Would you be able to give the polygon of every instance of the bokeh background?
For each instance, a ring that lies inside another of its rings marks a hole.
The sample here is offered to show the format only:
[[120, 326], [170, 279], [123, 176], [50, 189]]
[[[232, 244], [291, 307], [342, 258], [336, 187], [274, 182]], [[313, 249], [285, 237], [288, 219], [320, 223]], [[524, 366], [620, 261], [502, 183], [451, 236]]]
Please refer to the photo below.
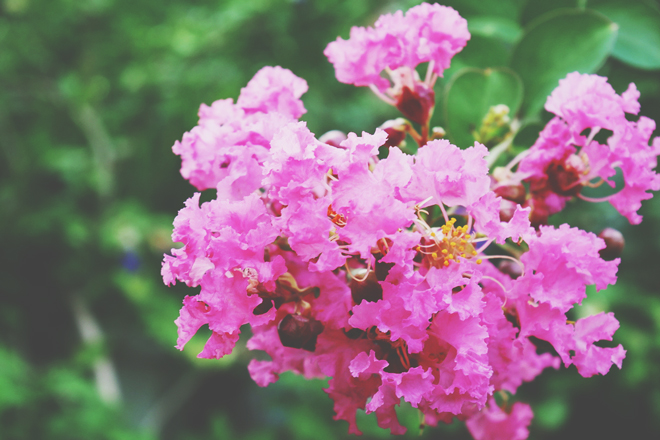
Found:
[[[302, 97], [308, 112], [303, 118], [318, 136], [330, 129], [371, 132], [385, 120], [399, 115], [367, 90], [338, 83], [322, 51], [329, 41], [347, 36], [352, 25], [371, 25], [380, 14], [414, 6], [416, 1], [394, 0], [1, 0], [0, 15], [0, 439], [347, 439], [347, 423], [333, 421], [332, 401], [323, 393], [324, 380], [308, 381], [289, 373], [264, 390], [252, 382], [245, 367], [252, 356], [241, 341], [233, 354], [219, 361], [195, 359], [208, 335], [202, 329], [182, 353], [174, 349], [177, 313], [184, 295], [197, 293], [184, 286], [164, 287], [159, 275], [161, 256], [173, 246], [169, 237], [174, 216], [195, 189], [179, 176], [180, 160], [170, 152], [172, 144], [196, 124], [199, 104], [238, 95], [240, 89], [263, 65], [282, 65], [309, 82], [309, 92]], [[604, 74], [619, 93], [633, 80], [641, 92], [641, 113], [660, 121], [660, 9], [657, 1], [495, 0], [446, 0], [468, 20], [473, 37], [437, 85], [434, 125], [450, 126], [449, 137], [464, 148], [471, 142], [470, 132], [459, 128], [479, 122], [471, 109], [480, 108], [501, 89], [481, 81], [492, 72], [502, 72], [516, 84], [502, 94], [524, 124], [511, 148], [527, 148], [549, 115], [540, 110], [544, 97], [569, 70]], [[589, 296], [577, 315], [613, 310], [622, 324], [613, 341], [629, 350], [621, 371], [615, 368], [607, 375], [584, 379], [572, 368], [546, 372], [533, 383], [523, 385], [516, 398], [533, 404], [532, 439], [622, 438], [660, 438], [660, 196], [643, 204], [644, 223], [632, 227], [607, 204], [572, 203], [565, 212], [550, 219], [554, 225], [566, 222], [597, 233], [607, 225], [622, 230], [627, 241], [616, 286]], [[470, 439], [462, 422], [420, 431], [418, 414], [403, 404], [399, 416], [409, 429], [406, 438]], [[365, 439], [389, 437], [389, 432], [379, 430], [372, 416], [358, 414]]]

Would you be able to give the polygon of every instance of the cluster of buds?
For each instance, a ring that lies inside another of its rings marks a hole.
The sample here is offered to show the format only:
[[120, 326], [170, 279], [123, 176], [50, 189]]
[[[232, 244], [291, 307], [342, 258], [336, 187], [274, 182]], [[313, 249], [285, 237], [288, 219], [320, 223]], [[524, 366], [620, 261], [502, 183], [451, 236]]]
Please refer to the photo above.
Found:
[[[434, 103], [433, 83], [469, 38], [466, 21], [449, 7], [421, 4], [406, 12], [382, 16], [373, 28], [353, 28], [350, 39], [331, 42], [326, 51], [340, 81], [370, 88], [407, 118], [388, 122], [373, 134], [330, 132], [317, 139], [298, 118], [306, 111], [300, 98], [307, 89], [306, 82], [284, 68], [262, 68], [242, 91], [236, 103], [229, 98], [200, 108], [200, 123], [173, 146], [183, 163], [181, 174], [200, 190], [216, 188], [217, 199], [200, 204], [197, 192], [175, 218], [173, 240], [184, 244], [165, 257], [161, 274], [168, 285], [178, 280], [201, 289], [200, 294], [185, 297], [179, 318], [177, 347], [181, 350], [201, 326], [208, 325], [212, 334], [199, 357], [219, 358], [232, 352], [244, 324], [253, 327], [248, 349], [265, 351], [272, 360], [251, 360], [247, 370], [261, 387], [276, 381], [280, 373], [291, 370], [308, 378], [331, 378], [326, 392], [335, 402], [336, 419], [348, 421], [350, 433], [358, 433], [356, 410], [376, 413], [379, 425], [397, 434], [405, 432], [394, 412], [403, 399], [421, 412], [427, 426], [462, 418], [475, 438], [526, 439], [533, 412], [525, 402], [499, 407], [493, 393], [514, 394], [520, 385], [537, 377], [545, 368], [574, 365], [583, 377], [607, 373], [612, 365], [620, 367], [626, 351], [620, 345], [605, 349], [594, 343], [612, 339], [619, 323], [610, 312], [570, 321], [565, 314], [586, 297], [586, 287], [593, 284], [599, 290], [615, 282], [619, 259], [607, 253], [606, 243], [622, 243], [615, 231], [598, 236], [566, 225], [557, 228], [546, 225], [547, 216], [561, 209], [568, 198], [580, 196], [580, 188], [599, 178], [607, 182], [617, 164], [624, 170], [624, 195], [607, 199], [635, 224], [639, 205], [660, 183], [651, 163], [660, 152], [660, 139], [649, 145], [652, 120], [627, 121], [623, 113], [638, 110], [635, 86], [619, 97], [600, 76], [571, 74], [550, 97], [546, 108], [556, 114], [530, 150], [489, 175], [487, 148], [479, 142], [462, 150], [429, 129]], [[496, 107], [490, 118], [492, 127], [479, 136], [497, 139], [508, 115]], [[592, 139], [600, 127], [614, 132], [606, 146]], [[619, 105], [620, 114], [612, 115], [613, 105], [598, 107], [587, 92]], [[399, 147], [407, 135], [419, 144], [415, 156]], [[538, 353], [534, 339], [551, 343], [555, 353]], [[424, 81], [415, 73], [418, 63], [429, 63]], [[384, 145], [389, 150], [384, 158], [378, 152]]]

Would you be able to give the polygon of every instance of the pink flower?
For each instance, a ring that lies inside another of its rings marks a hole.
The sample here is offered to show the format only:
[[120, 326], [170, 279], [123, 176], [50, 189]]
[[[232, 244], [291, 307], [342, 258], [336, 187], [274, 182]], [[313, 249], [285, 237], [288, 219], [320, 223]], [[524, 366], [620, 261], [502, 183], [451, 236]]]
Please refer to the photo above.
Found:
[[[528, 205], [532, 208], [532, 220], [535, 225], [546, 223], [548, 216], [561, 210], [567, 200], [575, 196], [591, 201], [598, 201], [582, 195], [582, 188], [606, 183], [614, 189], [615, 183], [612, 179], [618, 167], [623, 172], [624, 188], [600, 200], [607, 200], [634, 225], [642, 221], [637, 213], [643, 200], [653, 197], [648, 191], [660, 191], [660, 176], [654, 170], [660, 150], [660, 141], [656, 140], [649, 146], [650, 138], [656, 123], [648, 118], [642, 117], [636, 122], [627, 121], [626, 113], [637, 114], [640, 108], [638, 101], [639, 94], [633, 83], [621, 96], [617, 95], [604, 77], [573, 72], [566, 77], [548, 99], [546, 109], [557, 115], [540, 134], [539, 138], [519, 164], [516, 179], [529, 182], [531, 195]], [[603, 129], [613, 132], [604, 145], [594, 140], [594, 136]], [[589, 133], [582, 133], [589, 128]]]
[[[372, 28], [352, 27], [349, 40], [338, 39], [328, 44], [324, 53], [335, 67], [336, 77], [341, 82], [358, 86], [370, 86], [382, 100], [395, 106], [411, 121], [424, 125], [428, 123], [435, 103], [433, 87], [438, 76], [442, 76], [444, 70], [449, 67], [451, 58], [463, 48], [470, 37], [467, 27], [467, 22], [452, 8], [435, 4], [423, 3], [408, 10], [405, 16], [401, 11], [381, 16]], [[420, 63], [429, 62], [426, 77], [423, 82], [415, 69]], [[390, 81], [381, 76], [384, 71], [388, 73]]]
[[352, 28], [349, 40], [338, 39], [328, 45], [324, 53], [335, 67], [337, 79], [341, 82], [362, 86], [374, 85], [384, 92], [390, 83], [379, 75], [387, 68], [393, 70], [403, 67], [414, 70], [417, 65], [424, 62], [432, 62], [432, 71], [439, 76], [449, 66], [451, 58], [465, 46], [470, 37], [467, 27], [467, 22], [452, 8], [435, 4], [431, 5], [424, 3], [410, 9], [404, 16], [400, 10], [393, 14], [387, 14], [380, 17], [373, 28]]
[[264, 113], [277, 112], [288, 116], [295, 120], [307, 112], [299, 98], [308, 90], [306, 81], [296, 76], [289, 70], [278, 66], [273, 67], [267, 66], [257, 72], [245, 88], [243, 88], [237, 102], [237, 106], [245, 110], [248, 115], [258, 112]]
[[608, 284], [615, 284], [617, 267], [620, 260], [604, 261], [597, 252], [606, 246], [604, 241], [593, 234], [563, 224], [557, 229], [547, 226], [541, 226], [539, 235], [534, 234], [524, 237], [530, 248], [521, 258], [526, 274], [518, 280], [524, 283], [526, 279], [534, 279], [535, 288], [529, 293], [536, 302], [547, 303], [565, 313], [575, 304], [579, 304], [586, 295], [586, 285], [596, 284], [597, 291], [606, 288]]
[[408, 200], [424, 200], [431, 197], [432, 203], [426, 204], [436, 204], [443, 203], [449, 206], [470, 206], [489, 191], [490, 180], [487, 174], [489, 170], [483, 157], [488, 154], [488, 150], [482, 145], [477, 143], [472, 147], [462, 150], [443, 139], [431, 141], [419, 149], [412, 167], [413, 174], [411, 182], [402, 192], [403, 197]]
[[[488, 151], [481, 143], [462, 150], [445, 140], [426, 140], [434, 100], [433, 83], [469, 38], [466, 22], [452, 8], [424, 3], [407, 11], [382, 16], [372, 28], [352, 28], [350, 39], [333, 42], [325, 49], [341, 81], [368, 86], [422, 127], [417, 153], [409, 156], [388, 142], [388, 132], [334, 133], [317, 138], [298, 118], [306, 111], [299, 97], [307, 90], [307, 83], [281, 67], [265, 67], [243, 88], [237, 102], [222, 100], [200, 108], [200, 123], [173, 146], [182, 159], [182, 175], [200, 189], [217, 188], [216, 199], [200, 204], [200, 193], [191, 196], [174, 221], [173, 240], [183, 244], [164, 257], [162, 275], [166, 285], [179, 281], [201, 289], [197, 295], [185, 297], [178, 319], [177, 348], [182, 349], [203, 325], [212, 331], [199, 357], [219, 358], [232, 352], [246, 323], [252, 327], [248, 349], [264, 351], [271, 360], [251, 360], [247, 370], [260, 387], [274, 382], [287, 370], [310, 378], [330, 378], [326, 392], [334, 402], [335, 419], [348, 421], [350, 433], [359, 434], [355, 412], [375, 413], [379, 426], [399, 435], [406, 431], [397, 418], [396, 406], [404, 401], [419, 409], [428, 425], [465, 419], [474, 439], [526, 439], [532, 414], [528, 404], [498, 405], [492, 395], [502, 390], [514, 393], [523, 382], [531, 381], [546, 368], [574, 364], [582, 376], [607, 373], [614, 364], [620, 368], [626, 353], [622, 346], [603, 348], [595, 343], [612, 340], [619, 323], [610, 312], [568, 322], [566, 313], [585, 298], [588, 284], [600, 290], [615, 282], [619, 260], [604, 261], [599, 254], [605, 243], [595, 235], [566, 225], [557, 228], [541, 225], [598, 178], [609, 184], [617, 167], [622, 170], [626, 186], [608, 200], [633, 222], [648, 190], [660, 188], [660, 180], [653, 170], [660, 152], [660, 139], [649, 143], [655, 122], [643, 117], [629, 123], [625, 114], [640, 110], [634, 85], [619, 97], [602, 77], [570, 74], [548, 100], [547, 108], [556, 113], [528, 154], [489, 176]], [[552, 344], [557, 354], [537, 353], [534, 337]], [[593, 138], [600, 128], [613, 131], [605, 145]], [[422, 62], [429, 62], [427, 77], [422, 82], [414, 69]], [[398, 122], [403, 134], [414, 134], [410, 121]], [[383, 146], [389, 146], [387, 158], [378, 158]], [[380, 76], [385, 70], [392, 82]]]
[[466, 421], [468, 429], [475, 440], [523, 440], [527, 439], [529, 434], [528, 427], [531, 422], [533, 415], [530, 405], [519, 402], [514, 403], [508, 410], [504, 410], [498, 406], [494, 398], [490, 398], [487, 407]]
[[263, 67], [242, 91], [235, 105], [231, 99], [220, 100], [213, 103], [211, 107], [202, 104], [199, 111], [200, 123], [189, 132], [185, 133], [181, 142], [175, 142], [173, 152], [182, 158], [181, 175], [199, 190], [214, 188], [223, 181], [221, 189], [226, 199], [237, 200], [254, 190], [258, 189], [261, 177], [259, 166], [262, 165], [268, 154], [270, 140], [281, 126], [296, 119], [306, 111], [299, 98], [307, 89], [307, 83], [288, 70], [280, 67]]

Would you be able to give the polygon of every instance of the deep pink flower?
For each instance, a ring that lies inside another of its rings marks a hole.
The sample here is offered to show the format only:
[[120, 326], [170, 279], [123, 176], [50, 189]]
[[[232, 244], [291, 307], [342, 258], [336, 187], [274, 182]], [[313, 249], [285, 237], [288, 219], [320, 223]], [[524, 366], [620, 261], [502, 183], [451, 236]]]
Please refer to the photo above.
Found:
[[524, 403], [516, 402], [506, 411], [499, 407], [494, 398], [490, 398], [487, 407], [466, 421], [468, 429], [475, 440], [526, 440], [529, 434], [528, 427], [532, 421], [533, 414], [530, 406]]
[[[612, 180], [618, 167], [623, 173], [624, 187], [602, 200], [607, 200], [633, 224], [639, 223], [642, 217], [637, 214], [643, 200], [652, 198], [650, 191], [660, 190], [660, 176], [654, 170], [660, 150], [660, 142], [656, 139], [649, 145], [655, 122], [643, 116], [636, 122], [627, 121], [626, 114], [638, 114], [640, 107], [638, 102], [639, 94], [633, 83], [623, 95], [617, 95], [604, 77], [573, 72], [566, 77], [547, 100], [546, 109], [558, 116], [548, 123], [536, 142], [520, 162], [515, 179], [529, 182], [531, 197], [527, 204], [532, 208], [532, 220], [535, 225], [546, 223], [548, 216], [561, 210], [567, 200], [575, 196], [590, 200], [581, 193], [584, 187], [606, 183], [614, 189], [616, 183]], [[605, 144], [601, 144], [593, 138], [602, 129], [613, 132]]]

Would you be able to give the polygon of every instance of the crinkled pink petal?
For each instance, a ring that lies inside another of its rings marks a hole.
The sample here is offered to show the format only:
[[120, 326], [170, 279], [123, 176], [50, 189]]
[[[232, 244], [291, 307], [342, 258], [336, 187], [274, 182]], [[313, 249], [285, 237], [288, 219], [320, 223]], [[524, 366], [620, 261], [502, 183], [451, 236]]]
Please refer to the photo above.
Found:
[[318, 338], [315, 355], [316, 362], [323, 374], [333, 378], [328, 382], [328, 386], [325, 390], [334, 402], [335, 420], [346, 420], [349, 424], [349, 433], [361, 435], [356, 422], [356, 410], [364, 409], [367, 404], [367, 399], [376, 393], [381, 383], [380, 376], [373, 374], [364, 380], [352, 376], [349, 364], [362, 352], [368, 352], [376, 347], [369, 341], [363, 340], [349, 340], [342, 331], [324, 331]]
[[251, 360], [248, 369], [254, 381], [260, 386], [266, 386], [279, 378], [279, 374], [286, 371], [293, 371], [303, 375], [307, 378], [323, 378], [324, 374], [320, 370], [315, 360], [315, 353], [304, 350], [286, 347], [282, 346], [278, 334], [276, 325], [272, 322], [267, 325], [252, 327], [253, 335], [247, 343], [247, 349], [252, 350], [263, 350], [271, 357], [272, 361], [263, 361]]
[[399, 65], [403, 55], [402, 43], [394, 36], [381, 29], [353, 27], [350, 32], [350, 37], [347, 41], [338, 37], [336, 41], [329, 43], [324, 52], [329, 61], [333, 64], [337, 80], [343, 83], [364, 86], [374, 85], [383, 91], [390, 85], [389, 81], [379, 75], [386, 67], [395, 68]]
[[433, 71], [441, 77], [444, 70], [448, 68], [452, 57], [463, 49], [470, 37], [466, 20], [459, 15], [453, 8], [436, 4], [423, 3], [409, 9], [403, 17], [400, 11], [390, 15], [382, 15], [376, 23], [374, 27], [386, 29], [397, 36], [404, 43], [405, 53], [405, 61], [401, 64], [413, 68], [424, 62], [433, 61]]
[[382, 373], [383, 379], [395, 384], [395, 390], [397, 397], [401, 398], [410, 403], [413, 407], [417, 407], [423, 399], [429, 395], [434, 387], [434, 378], [431, 369], [424, 369], [421, 365], [410, 369], [399, 374], [387, 373]]
[[616, 274], [619, 260], [604, 261], [597, 252], [604, 247], [604, 242], [594, 234], [564, 224], [557, 228], [546, 226], [540, 226], [540, 235], [531, 234], [524, 238], [529, 246], [529, 251], [522, 255], [521, 260], [525, 268], [525, 274], [523, 278], [541, 275], [540, 287], [530, 294], [536, 301], [545, 302], [563, 312], [568, 311], [575, 303], [579, 304], [586, 295], [586, 285], [595, 284], [598, 290], [604, 289], [607, 285], [616, 283]]
[[331, 208], [336, 212], [344, 216], [346, 225], [336, 230], [341, 240], [349, 242], [348, 249], [352, 252], [358, 252], [365, 259], [369, 259], [371, 255], [371, 249], [380, 238], [406, 228], [411, 225], [415, 217], [415, 213], [413, 209], [394, 197], [387, 181], [378, 181], [373, 173], [369, 171], [366, 164], [354, 163], [347, 171], [345, 175], [340, 175], [340, 180], [332, 184], [333, 199]]
[[406, 428], [400, 425], [395, 409], [395, 406], [400, 404], [400, 397], [396, 395], [395, 385], [389, 382], [383, 382], [376, 393], [372, 397], [370, 402], [366, 405], [365, 409], [367, 413], [376, 412], [379, 427], [383, 429], [390, 429], [391, 434], [397, 435], [401, 435], [406, 432]]
[[219, 359], [232, 352], [234, 347], [240, 336], [240, 332], [238, 331], [235, 333], [219, 333], [213, 332], [205, 345], [203, 351], [198, 356], [199, 358], [212, 359]]
[[418, 150], [413, 167], [413, 176], [408, 186], [402, 192], [402, 196], [407, 200], [413, 201], [418, 203], [430, 197], [431, 201], [426, 203], [425, 206], [442, 203], [449, 206], [470, 206], [489, 191], [490, 179], [488, 175], [488, 167], [484, 158], [488, 154], [488, 150], [482, 145], [477, 143], [472, 147], [462, 150], [451, 144], [446, 140], [442, 139], [429, 142]]
[[567, 123], [558, 117], [556, 117], [549, 121], [539, 135], [539, 137], [520, 162], [517, 169], [516, 177], [521, 180], [525, 180], [530, 178], [547, 180], [546, 170], [549, 164], [555, 161], [563, 161], [570, 155], [575, 153], [576, 149], [572, 144], [573, 134], [569, 129]]
[[602, 313], [579, 319], [575, 325], [575, 354], [572, 359], [577, 368], [579, 373], [584, 377], [590, 377], [596, 374], [607, 374], [612, 364], [616, 364], [620, 370], [626, 352], [621, 345], [613, 348], [603, 348], [594, 345], [594, 342], [602, 340], [611, 341], [614, 333], [619, 327], [619, 323], [614, 317], [614, 313]]
[[432, 71], [441, 76], [445, 69], [449, 67], [451, 58], [465, 46], [470, 37], [467, 27], [467, 22], [452, 8], [435, 4], [431, 5], [424, 3], [410, 9], [405, 15], [400, 11], [381, 16], [373, 28], [352, 27], [349, 40], [338, 39], [327, 46], [324, 53], [334, 66], [337, 78], [340, 82], [362, 86], [374, 85], [384, 92], [391, 84], [381, 76], [381, 72], [386, 68], [394, 70], [400, 67], [415, 68], [419, 63], [433, 62]]
[[614, 163], [618, 164], [624, 176], [624, 188], [609, 198], [610, 203], [633, 224], [641, 223], [642, 217], [637, 213], [641, 206], [641, 202], [654, 196], [648, 191], [660, 191], [660, 176], [654, 170], [657, 165], [657, 158], [660, 153], [660, 138], [655, 138], [652, 147], [648, 145], [651, 132], [655, 127], [655, 122], [647, 118], [641, 117], [637, 123], [629, 122], [625, 129], [615, 133], [608, 141], [612, 153], [609, 159]]
[[349, 368], [352, 376], [357, 378], [364, 379], [368, 378], [373, 374], [380, 374], [384, 368], [388, 366], [388, 361], [377, 359], [373, 350], [370, 350], [368, 354], [364, 352], [359, 353], [349, 364]]
[[581, 74], [577, 72], [567, 74], [566, 78], [559, 81], [559, 85], [548, 98], [545, 105], [546, 110], [560, 117], [569, 124], [576, 133], [581, 133], [585, 128], [598, 127], [613, 130], [626, 121], [624, 107], [629, 110], [637, 108], [635, 94], [629, 89], [625, 99], [618, 95], [607, 81], [607, 78], [591, 74]]
[[475, 229], [493, 239], [498, 243], [503, 244], [510, 237], [515, 243], [524, 235], [530, 234], [532, 230], [529, 218], [530, 212], [530, 208], [522, 208], [519, 204], [517, 207], [512, 218], [507, 222], [500, 221], [500, 208], [501, 198], [496, 196], [491, 190], [467, 209], [469, 214], [473, 216], [475, 220]]
[[528, 428], [533, 417], [533, 412], [528, 404], [517, 402], [507, 411], [502, 410], [497, 404], [494, 398], [490, 397], [487, 408], [486, 407], [466, 421], [468, 429], [475, 440], [524, 440], [528, 438], [529, 434]]
[[237, 101], [237, 105], [245, 110], [247, 114], [258, 112], [266, 113], [271, 112], [279, 112], [297, 120], [306, 110], [300, 98], [308, 89], [306, 81], [293, 74], [290, 70], [277, 66], [266, 66], [259, 70], [243, 89]]

